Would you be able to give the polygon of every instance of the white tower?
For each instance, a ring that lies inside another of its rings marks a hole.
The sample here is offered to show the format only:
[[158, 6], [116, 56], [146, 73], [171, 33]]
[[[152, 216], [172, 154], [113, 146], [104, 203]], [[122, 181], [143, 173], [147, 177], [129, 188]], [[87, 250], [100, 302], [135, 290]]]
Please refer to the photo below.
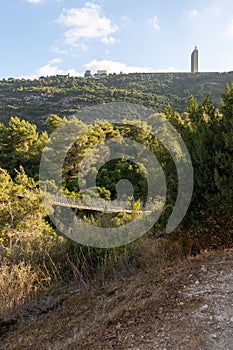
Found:
[[194, 73], [198, 73], [198, 50], [196, 45], [195, 48], [193, 52], [192, 51], [191, 60], [191, 72]]

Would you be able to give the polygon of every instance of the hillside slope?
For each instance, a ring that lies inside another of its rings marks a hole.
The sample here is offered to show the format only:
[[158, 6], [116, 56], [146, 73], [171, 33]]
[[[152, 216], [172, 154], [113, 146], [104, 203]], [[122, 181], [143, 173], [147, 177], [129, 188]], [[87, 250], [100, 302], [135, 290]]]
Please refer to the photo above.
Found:
[[12, 78], [0, 81], [0, 120], [5, 122], [12, 116], [17, 116], [25, 118], [36, 124], [40, 127], [44, 127], [44, 121], [49, 114], [54, 113], [62, 116], [72, 114], [79, 111], [82, 107], [108, 102], [121, 101], [140, 104], [153, 108], [157, 111], [163, 111], [169, 102], [176, 111], [181, 113], [185, 111], [188, 99], [191, 94], [195, 96], [200, 103], [208, 93], [210, 95], [215, 105], [219, 107], [222, 93], [225, 89], [227, 83], [231, 84], [233, 81], [233, 72], [228, 73], [200, 73], [196, 74], [184, 73], [146, 73], [111, 75], [101, 79], [92, 78], [88, 79], [66, 76], [42, 77], [37, 80], [14, 79]]
[[165, 267], [157, 262], [150, 261], [142, 267], [130, 272], [125, 271], [101, 286], [99, 280], [82, 289], [74, 286], [62, 291], [56, 296], [49, 296], [42, 304], [27, 311], [27, 316], [23, 318], [19, 324], [14, 326], [4, 333], [0, 345], [0, 349], [55, 350], [87, 350], [128, 349], [135, 350], [156, 349], [189, 350], [193, 349], [210, 350], [231, 350], [233, 342], [233, 306], [232, 299], [233, 289], [232, 284], [233, 272], [233, 250], [208, 253], [176, 263], [174, 267]]

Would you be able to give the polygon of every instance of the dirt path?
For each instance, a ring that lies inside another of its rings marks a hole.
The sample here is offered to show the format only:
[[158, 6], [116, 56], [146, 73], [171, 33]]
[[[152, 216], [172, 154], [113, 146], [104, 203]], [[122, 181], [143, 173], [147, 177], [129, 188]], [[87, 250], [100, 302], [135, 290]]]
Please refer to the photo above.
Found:
[[158, 274], [155, 266], [141, 269], [129, 276], [112, 282], [106, 287], [93, 286], [83, 291], [70, 290], [62, 293], [55, 299], [47, 299], [47, 313], [33, 311], [29, 317], [24, 319], [3, 335], [0, 344], [0, 349], [41, 350], [103, 350], [107, 349], [138, 350], [153, 349], [170, 350], [233, 350], [233, 250], [201, 255], [195, 258], [186, 260], [175, 267], [169, 268]]
[[233, 350], [233, 256], [232, 252], [229, 252], [224, 255], [215, 258], [211, 261], [206, 262], [199, 271], [197, 276], [191, 282], [184, 286], [184, 298], [202, 298], [203, 300], [202, 304], [197, 308], [193, 310], [189, 316], [191, 327], [201, 326], [205, 335], [206, 348], [212, 350]]

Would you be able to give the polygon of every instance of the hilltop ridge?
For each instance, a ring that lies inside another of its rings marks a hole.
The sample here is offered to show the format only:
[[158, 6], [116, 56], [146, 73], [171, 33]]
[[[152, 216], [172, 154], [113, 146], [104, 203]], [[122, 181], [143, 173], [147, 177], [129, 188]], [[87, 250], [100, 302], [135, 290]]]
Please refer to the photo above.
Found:
[[18, 116], [36, 124], [40, 127], [43, 127], [46, 117], [50, 114], [57, 114], [61, 116], [70, 115], [77, 112], [84, 107], [101, 103], [114, 102], [127, 102], [140, 104], [154, 109], [159, 112], [163, 111], [169, 103], [175, 111], [182, 113], [186, 108], [189, 97], [192, 95], [200, 102], [209, 94], [215, 105], [219, 107], [221, 103], [221, 93], [225, 91], [226, 84], [231, 84], [233, 81], [233, 72], [226, 72], [224, 73], [199, 73], [195, 74], [187, 73], [143, 73], [111, 75], [100, 79], [74, 77], [67, 75], [60, 75], [48, 77], [43, 77], [33, 80], [8, 78], [0, 81], [0, 122], [7, 122], [11, 116]]

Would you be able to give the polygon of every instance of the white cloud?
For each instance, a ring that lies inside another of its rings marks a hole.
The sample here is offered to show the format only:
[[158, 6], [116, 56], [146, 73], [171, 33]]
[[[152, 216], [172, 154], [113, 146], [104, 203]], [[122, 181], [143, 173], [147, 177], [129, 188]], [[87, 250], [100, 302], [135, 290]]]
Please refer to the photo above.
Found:
[[51, 60], [50, 59], [49, 64], [53, 65], [57, 65], [63, 62], [64, 61], [60, 58], [55, 58]]
[[125, 27], [129, 27], [131, 24], [132, 23], [131, 18], [125, 15], [124, 15], [120, 17], [120, 22], [121, 26]]
[[150, 20], [149, 19], [149, 24], [151, 24], [155, 31], [159, 31], [160, 30], [160, 26], [158, 22], [157, 16], [154, 16], [154, 18]]
[[102, 41], [103, 43], [110, 44], [114, 44], [116, 40], [114, 37], [105, 37], [107, 38], [103, 38]]
[[129, 16], [125, 15], [124, 15], [120, 17], [120, 21], [124, 23], [128, 23], [132, 21], [131, 20]]
[[73, 56], [77, 54], [77, 48], [80, 54], [80, 51], [85, 52], [87, 52], [89, 48], [85, 44], [81, 43], [78, 44], [74, 47], [76, 48], [70, 47], [68, 47], [64, 45], [60, 46], [51, 46], [51, 51], [59, 55], [66, 55], [71, 54]]
[[63, 60], [59, 58], [57, 58], [50, 60], [47, 64], [37, 69], [38, 70], [30, 75], [18, 77], [21, 78], [32, 79], [36, 79], [40, 77], [41, 76], [48, 76], [61, 75], [65, 75], [69, 74], [71, 76], [80, 76], [81, 74], [79, 73], [74, 69], [73, 68], [65, 70], [61, 68], [59, 68], [59, 65], [62, 64]]
[[87, 39], [99, 39], [105, 43], [114, 43], [115, 39], [111, 35], [118, 30], [118, 27], [112, 23], [110, 19], [102, 15], [102, 11], [100, 6], [93, 3], [87, 2], [83, 8], [72, 8], [67, 10], [63, 10], [63, 12], [58, 18], [57, 22], [69, 28], [64, 34], [64, 39], [67, 45], [76, 46], [81, 38]]
[[68, 54], [69, 53], [65, 50], [61, 48], [56, 46], [52, 46], [51, 48], [51, 52], [52, 51], [57, 54], [62, 55]]
[[92, 60], [92, 61], [84, 66], [85, 69], [89, 69], [91, 70], [93, 74], [98, 70], [107, 70], [108, 73], [115, 73], [119, 74], [121, 72], [125, 73], [142, 72], [150, 72], [153, 70], [150, 68], [148, 68], [136, 66], [129, 66], [123, 63], [117, 61], [105, 60]]
[[27, 2], [32, 4], [36, 4], [41, 2], [44, 0], [24, 0]]
[[149, 67], [135, 66], [131, 66], [121, 62], [108, 60], [92, 60], [92, 61], [85, 65], [84, 68], [86, 70], [91, 70], [93, 75], [98, 70], [107, 70], [107, 73], [115, 73], [119, 74], [120, 72], [125, 73], [137, 73], [144, 72], [142, 73], [159, 72], [173, 72], [177, 70], [173, 67], [169, 67], [164, 69], [160, 69], [154, 70], [153, 68]]
[[189, 12], [189, 16], [190, 18], [194, 18], [198, 15], [198, 11], [195, 9], [194, 9]]
[[[114, 73], [118, 74], [121, 72], [125, 74], [132, 73], [147, 73], [156, 72], [160, 73], [169, 72], [174, 72], [178, 71], [174, 67], [162, 68], [156, 70], [150, 67], [135, 66], [131, 66], [121, 62], [108, 60], [93, 60], [84, 66], [84, 71], [90, 69], [93, 75], [98, 70], [107, 70], [107, 73]], [[64, 62], [61, 58], [54, 58], [31, 74], [27, 75], [22, 75], [17, 78], [22, 79], [22, 78], [27, 79], [37, 79], [42, 76], [46, 76], [65, 75], [69, 74], [71, 76], [83, 76], [83, 73], [78, 72], [73, 68], [67, 69], [63, 69], [59, 66]]]

